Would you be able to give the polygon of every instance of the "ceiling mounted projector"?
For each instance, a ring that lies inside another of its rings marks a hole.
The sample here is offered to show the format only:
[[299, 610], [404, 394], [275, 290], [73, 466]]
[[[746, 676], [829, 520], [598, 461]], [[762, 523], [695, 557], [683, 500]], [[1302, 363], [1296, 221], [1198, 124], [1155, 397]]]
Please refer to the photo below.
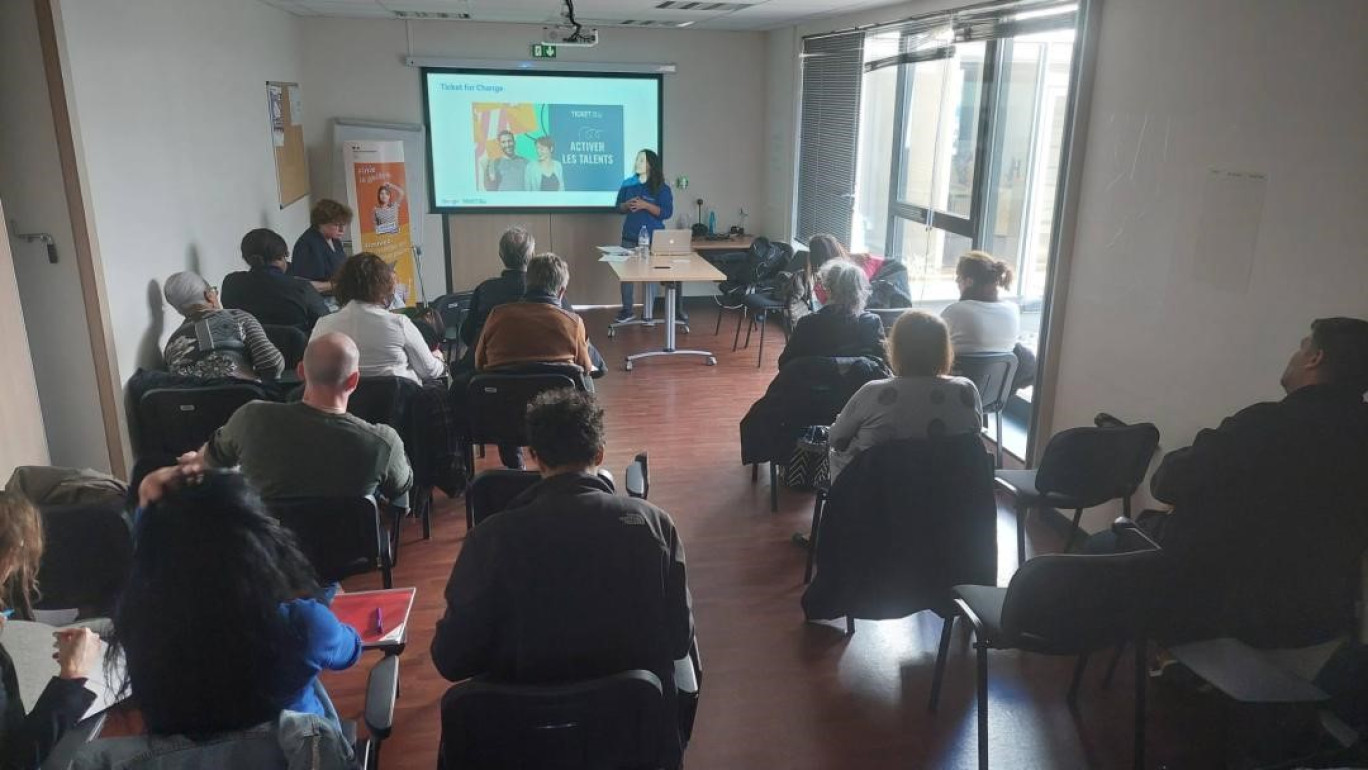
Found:
[[599, 43], [599, 33], [597, 29], [574, 26], [543, 27], [542, 43], [550, 45], [569, 47], [593, 47]]

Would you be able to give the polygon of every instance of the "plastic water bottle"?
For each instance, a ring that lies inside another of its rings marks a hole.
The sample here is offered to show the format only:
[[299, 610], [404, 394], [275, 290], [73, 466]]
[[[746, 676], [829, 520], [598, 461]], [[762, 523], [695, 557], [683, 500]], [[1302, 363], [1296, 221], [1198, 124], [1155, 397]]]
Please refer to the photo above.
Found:
[[650, 241], [650, 235], [647, 227], [643, 225], [640, 229], [638, 239], [638, 256], [645, 259], [649, 251]]
[[716, 215], [715, 210], [709, 212], [708, 221], [708, 233], [713, 235], [716, 231]]

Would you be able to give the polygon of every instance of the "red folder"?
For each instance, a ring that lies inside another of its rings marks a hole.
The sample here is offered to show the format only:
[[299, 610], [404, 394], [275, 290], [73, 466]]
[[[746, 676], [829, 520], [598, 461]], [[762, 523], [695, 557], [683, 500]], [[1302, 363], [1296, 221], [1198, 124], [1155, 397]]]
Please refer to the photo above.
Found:
[[[406, 642], [408, 618], [411, 612], [417, 588], [409, 587], [381, 590], [340, 593], [333, 598], [331, 609], [341, 622], [353, 628], [359, 633], [364, 647], [370, 648], [397, 645]], [[376, 623], [378, 609], [380, 625]]]

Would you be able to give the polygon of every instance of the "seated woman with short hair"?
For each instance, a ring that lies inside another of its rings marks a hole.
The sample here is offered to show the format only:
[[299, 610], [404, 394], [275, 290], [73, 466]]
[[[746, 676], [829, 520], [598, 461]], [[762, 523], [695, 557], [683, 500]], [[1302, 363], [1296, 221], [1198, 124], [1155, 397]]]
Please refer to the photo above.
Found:
[[[149, 734], [141, 737], [94, 742], [82, 750], [75, 767], [124, 767], [128, 758], [198, 750], [201, 766], [267, 766], [260, 753], [249, 756], [231, 740], [205, 741], [236, 735], [265, 753], [307, 751], [325, 762], [309, 767], [344, 767], [352, 752], [341, 739], [336, 713], [316, 678], [321, 669], [347, 669], [359, 659], [363, 648], [356, 630], [342, 624], [318, 598], [321, 593], [310, 564], [241, 474], [182, 465], [156, 470], [140, 483], [133, 566], [115, 615], [112, 647], [125, 656], [128, 688]], [[282, 714], [296, 728], [271, 735], [271, 725], [281, 725]], [[167, 767], [183, 766], [164, 756]]]
[[171, 373], [182, 376], [208, 378], [231, 377], [248, 380], [277, 379], [283, 370], [284, 357], [267, 337], [257, 319], [242, 310], [222, 308], [217, 290], [195, 273], [186, 271], [171, 275], [164, 284], [164, 297], [186, 320], [170, 336], [164, 350], [165, 364]]
[[883, 324], [878, 316], [864, 310], [870, 292], [869, 283], [860, 267], [846, 260], [834, 260], [823, 265], [818, 274], [818, 284], [825, 286], [829, 294], [828, 301], [819, 311], [799, 319], [778, 361], [780, 367], [797, 358], [809, 356], [833, 357], [869, 356], [881, 359], [885, 356]]
[[830, 480], [834, 480], [856, 454], [884, 441], [913, 438], [930, 438], [978, 432], [982, 425], [982, 412], [979, 394], [973, 382], [965, 378], [948, 376], [953, 358], [946, 326], [939, 318], [921, 311], [908, 311], [898, 318], [891, 331], [888, 348], [895, 377], [866, 383], [848, 401], [829, 430]]
[[420, 383], [440, 377], [446, 372], [440, 355], [434, 352], [412, 320], [388, 309], [394, 297], [396, 282], [392, 267], [375, 253], [363, 252], [347, 258], [337, 273], [333, 286], [335, 299], [343, 305], [339, 311], [320, 319], [315, 326], [312, 339], [330, 332], [339, 332], [351, 338], [356, 344], [360, 355], [359, 366], [362, 377], [383, 376], [398, 376]]

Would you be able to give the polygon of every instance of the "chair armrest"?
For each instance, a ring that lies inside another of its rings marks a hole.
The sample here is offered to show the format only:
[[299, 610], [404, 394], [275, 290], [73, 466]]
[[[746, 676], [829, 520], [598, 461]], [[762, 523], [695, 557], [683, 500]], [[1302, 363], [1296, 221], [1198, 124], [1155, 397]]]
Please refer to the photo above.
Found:
[[41, 770], [65, 770], [70, 767], [78, 751], [87, 744], [98, 737], [106, 720], [106, 712], [101, 712], [74, 725], [64, 733], [41, 766]]
[[1118, 552], [1129, 552], [1151, 550], [1162, 550], [1160, 545], [1139, 527], [1135, 521], [1123, 516], [1117, 518], [1110, 527], [1116, 538]]
[[676, 688], [680, 693], [697, 694], [701, 688], [691, 655], [674, 661], [674, 679]]
[[632, 463], [628, 465], [625, 472], [626, 478], [625, 482], [627, 494], [631, 497], [644, 499], [648, 497], [649, 489], [649, 474], [648, 457], [646, 452], [641, 452], [636, 455]]
[[365, 703], [364, 721], [373, 739], [382, 740], [388, 738], [392, 731], [398, 686], [399, 668], [399, 656], [386, 654], [369, 672]]
[[961, 598], [955, 597], [954, 602], [960, 612], [970, 624], [974, 631], [975, 638], [980, 642], [985, 642], [984, 635], [984, 627], [982, 621], [972, 609], [966, 601]]

